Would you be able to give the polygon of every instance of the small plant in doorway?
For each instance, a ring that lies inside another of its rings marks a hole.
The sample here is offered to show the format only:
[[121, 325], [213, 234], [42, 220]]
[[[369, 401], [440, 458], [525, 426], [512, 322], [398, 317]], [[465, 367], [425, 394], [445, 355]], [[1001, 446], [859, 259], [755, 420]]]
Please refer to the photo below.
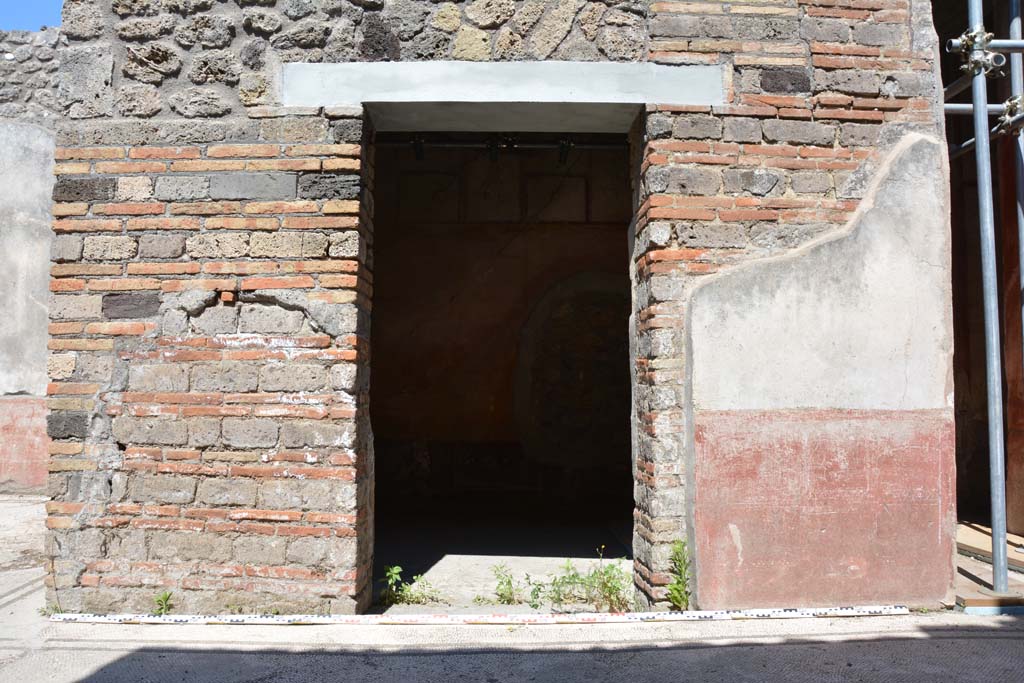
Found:
[[683, 611], [689, 609], [690, 597], [689, 581], [690, 577], [690, 563], [686, 543], [682, 540], [677, 540], [672, 545], [670, 555], [670, 566], [671, 580], [667, 587], [667, 596], [674, 610]]
[[520, 604], [523, 602], [522, 591], [522, 586], [515, 581], [510, 569], [507, 564], [500, 564], [491, 567], [491, 570], [497, 580], [497, 584], [495, 590], [495, 596], [497, 604], [509, 605]]
[[412, 582], [408, 583], [402, 580], [402, 567], [396, 565], [385, 567], [385, 576], [383, 580], [385, 587], [381, 595], [381, 599], [384, 605], [406, 604], [411, 605], [438, 604], [447, 604], [443, 595], [420, 575], [414, 576]]
[[384, 589], [381, 594], [381, 601], [386, 605], [390, 605], [397, 604], [400, 587], [402, 583], [401, 579], [402, 567], [395, 565], [385, 567], [385, 575], [382, 580], [385, 585]]
[[603, 555], [604, 545], [598, 551], [600, 562], [585, 578], [588, 591], [588, 599], [595, 607], [596, 611], [622, 612], [626, 611], [630, 605], [631, 591], [633, 584], [631, 575], [616, 561], [605, 561]]
[[169, 591], [164, 591], [156, 596], [154, 599], [155, 607], [153, 612], [154, 616], [165, 616], [171, 613], [174, 606], [172, 600], [172, 593]]
[[[604, 559], [604, 545], [597, 549], [598, 563], [587, 572], [581, 573], [571, 561], [567, 560], [560, 573], [546, 580], [536, 580], [527, 575], [525, 581], [528, 597], [527, 602], [534, 609], [539, 609], [545, 604], [550, 604], [554, 611], [567, 611], [573, 608], [589, 607], [595, 611], [621, 612], [629, 609], [631, 598], [632, 578], [620, 561]], [[499, 576], [499, 590], [501, 585]]]

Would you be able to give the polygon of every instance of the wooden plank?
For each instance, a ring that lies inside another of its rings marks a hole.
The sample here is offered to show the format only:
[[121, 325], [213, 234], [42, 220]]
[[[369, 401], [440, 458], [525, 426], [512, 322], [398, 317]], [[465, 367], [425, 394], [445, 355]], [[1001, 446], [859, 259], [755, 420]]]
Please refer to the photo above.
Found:
[[1024, 606], [1024, 574], [1009, 572], [1009, 591], [1013, 596], [993, 596], [990, 591], [991, 565], [983, 560], [973, 556], [961, 554], [957, 559], [957, 572], [955, 579], [956, 604], [963, 608], [973, 607], [984, 608], [1016, 607]]
[[956, 595], [956, 604], [961, 607], [995, 607], [1024, 606], [1024, 597], [989, 596], [978, 593], [974, 594]]
[[[957, 529], [957, 545], [959, 552], [979, 557], [991, 562], [992, 556], [991, 530], [987, 527], [972, 523], [960, 523]], [[1007, 534], [1007, 551], [1009, 567], [1014, 570], [1024, 572], [1024, 537], [1014, 534]]]

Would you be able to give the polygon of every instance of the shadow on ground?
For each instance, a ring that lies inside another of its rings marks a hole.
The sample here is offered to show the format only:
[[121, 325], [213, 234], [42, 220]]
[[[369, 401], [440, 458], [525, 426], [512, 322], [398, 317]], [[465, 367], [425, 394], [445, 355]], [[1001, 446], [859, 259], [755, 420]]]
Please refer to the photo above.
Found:
[[230, 649], [202, 650], [171, 648], [147, 648], [131, 653], [77, 679], [83, 683], [194, 681], [198, 683], [236, 683], [320, 681], [372, 681], [376, 683], [422, 681], [477, 681], [491, 683], [518, 681], [552, 681], [557, 683], [643, 681], [852, 681], [898, 683], [905, 681], [1024, 681], [1024, 622], [1009, 617], [997, 628], [920, 628], [888, 637], [850, 637], [842, 642], [830, 641], [824, 621], [821, 639], [730, 638], [726, 640], [619, 647], [607, 642], [550, 647], [474, 647], [470, 644], [388, 649], [342, 649], [336, 646], [315, 651], [298, 652], [282, 649], [251, 652]]

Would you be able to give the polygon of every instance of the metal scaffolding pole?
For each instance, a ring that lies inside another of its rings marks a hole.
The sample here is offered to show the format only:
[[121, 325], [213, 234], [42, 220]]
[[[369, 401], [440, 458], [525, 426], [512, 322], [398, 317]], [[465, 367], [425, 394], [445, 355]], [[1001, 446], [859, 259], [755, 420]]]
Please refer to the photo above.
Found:
[[[995, 39], [988, 41], [987, 46], [988, 51], [999, 53], [1019, 53], [1024, 52], [1024, 40], [1012, 40]], [[970, 44], [961, 38], [949, 40], [947, 46], [947, 50], [951, 52], [963, 52], [968, 51]], [[1005, 60], [1001, 63], [996, 63], [995, 66], [1002, 66]]]
[[[1019, 114], [1008, 119], [1003, 120], [990, 130], [989, 135], [990, 140], [1013, 133], [1024, 127], [1024, 114]], [[951, 161], [956, 159], [974, 150], [976, 140], [973, 138], [957, 145], [951, 145], [949, 148], [949, 157]]]
[[[986, 368], [993, 555], [993, 590], [998, 593], [1007, 593], [1008, 585], [1006, 542], [1005, 467], [1002, 380], [994, 210], [988, 115], [985, 106], [976, 106], [973, 114], [977, 176], [986, 352]], [[973, 76], [972, 85], [973, 102], [977, 105], [988, 104], [987, 83], [987, 71], [993, 64], [986, 46], [988, 42], [983, 21], [983, 0], [968, 0], [968, 18], [972, 40], [966, 41], [970, 48], [967, 62]]]
[[972, 82], [972, 78], [971, 74], [965, 74], [944, 88], [944, 100], [948, 101], [962, 92], [970, 88]]
[[[1015, 168], [1015, 189], [1020, 287], [1021, 297], [1020, 301], [1022, 320], [1024, 320], [1024, 136], [1019, 129], [1014, 134]], [[994, 573], [993, 588], [995, 592], [1008, 592], [1006, 528], [1005, 509], [1005, 481], [1001, 492], [1003, 503], [1002, 525], [998, 534], [993, 523], [993, 563]], [[1011, 96], [1018, 106], [1024, 98], [1024, 55], [1017, 53], [1010, 55]], [[1009, 36], [1011, 40], [1021, 41], [1022, 36], [1022, 11], [1021, 0], [1009, 0]], [[1024, 335], [1022, 335], [1022, 354], [1024, 354]], [[1000, 548], [996, 552], [997, 542]]]
[[[973, 115], [975, 105], [971, 103], [956, 103], [950, 104], [948, 103], [944, 105], [944, 113], [948, 115]], [[987, 112], [990, 116], [1003, 114], [1006, 110], [1005, 105], [1001, 104], [989, 104], [987, 107]]]

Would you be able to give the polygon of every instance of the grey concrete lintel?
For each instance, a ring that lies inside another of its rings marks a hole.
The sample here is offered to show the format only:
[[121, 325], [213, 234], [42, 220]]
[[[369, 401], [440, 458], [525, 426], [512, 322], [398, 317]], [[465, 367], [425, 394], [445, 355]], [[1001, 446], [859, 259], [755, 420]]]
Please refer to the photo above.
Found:
[[633, 123], [641, 105], [650, 103], [716, 106], [724, 101], [724, 77], [721, 65], [668, 66], [646, 63], [543, 62], [487, 63], [441, 61], [431, 62], [312, 64], [283, 64], [283, 104], [287, 106], [339, 106], [366, 105], [378, 131], [447, 130], [623, 132]]

